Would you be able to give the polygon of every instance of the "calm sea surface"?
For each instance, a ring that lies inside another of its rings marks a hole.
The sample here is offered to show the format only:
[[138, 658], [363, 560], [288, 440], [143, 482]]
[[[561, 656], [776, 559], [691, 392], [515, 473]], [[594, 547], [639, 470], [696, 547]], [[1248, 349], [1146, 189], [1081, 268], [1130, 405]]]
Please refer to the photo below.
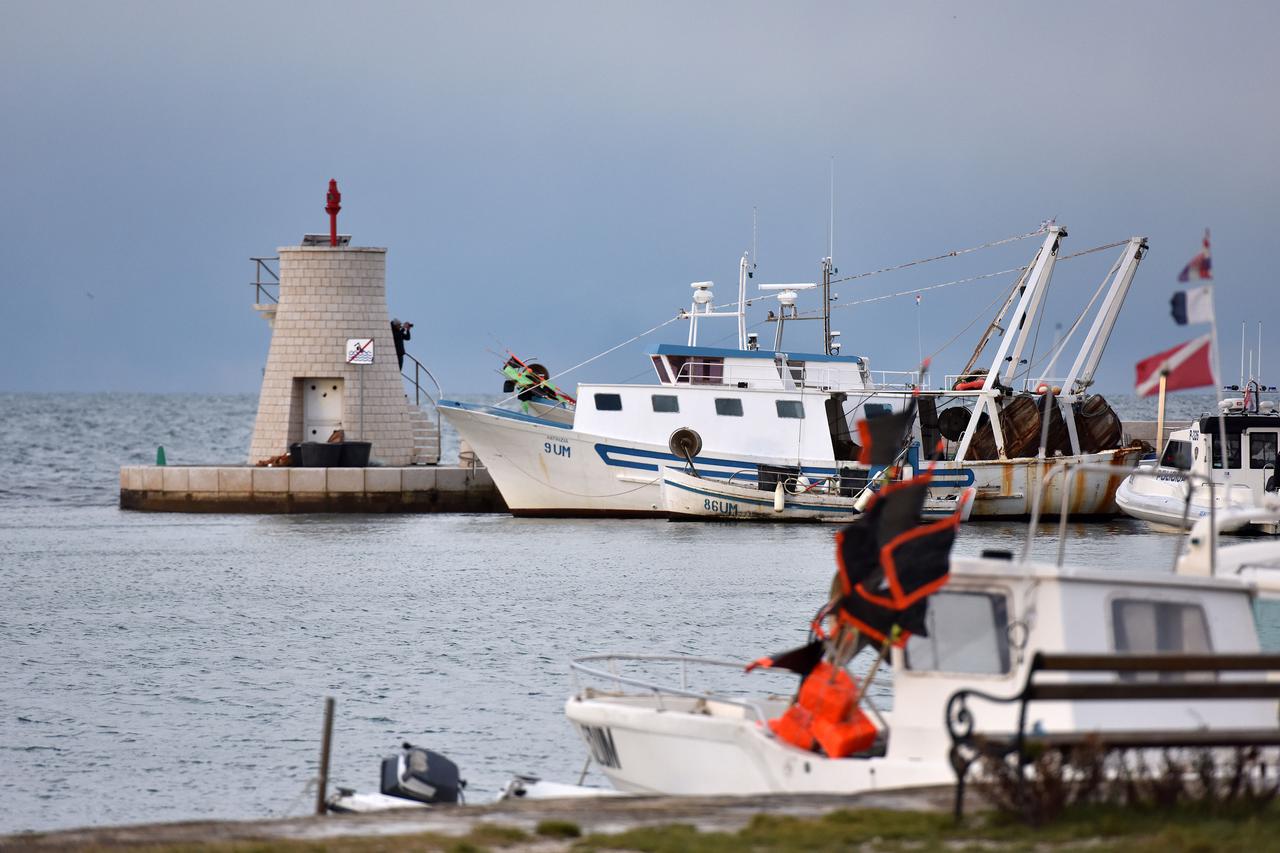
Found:
[[[305, 813], [312, 803], [302, 790], [317, 768], [323, 697], [336, 697], [333, 782], [375, 790], [379, 760], [405, 739], [435, 747], [460, 763], [473, 800], [488, 799], [515, 771], [575, 780], [586, 754], [561, 712], [572, 685], [566, 662], [575, 655], [601, 651], [678, 652], [745, 660], [803, 641], [807, 619], [821, 602], [832, 573], [832, 527], [697, 525], [660, 522], [516, 520], [506, 516], [256, 516], [141, 514], [117, 510], [119, 464], [153, 462], [157, 444], [165, 445], [171, 465], [243, 461], [248, 446], [256, 396], [0, 395], [0, 423], [10, 459], [0, 491], [0, 796], [0, 831], [199, 818], [240, 818]], [[1176, 543], [1131, 521], [1072, 527], [1071, 559], [1115, 564], [1167, 564]], [[957, 552], [1019, 546], [1025, 530], [1011, 524], [970, 524], [961, 531]], [[1280, 617], [1262, 613], [1267, 646], [1280, 648]], [[1194, 416], [1206, 401], [1181, 398], [1171, 416]], [[1055, 532], [1046, 527], [1035, 548], [1041, 556], [1056, 553]], [[1126, 417], [1152, 418], [1148, 405], [1119, 400]]]

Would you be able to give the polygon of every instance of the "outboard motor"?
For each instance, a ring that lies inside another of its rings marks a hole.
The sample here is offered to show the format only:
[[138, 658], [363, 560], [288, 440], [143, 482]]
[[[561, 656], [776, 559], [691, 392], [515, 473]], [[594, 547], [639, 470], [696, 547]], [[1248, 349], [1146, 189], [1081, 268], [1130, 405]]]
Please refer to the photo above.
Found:
[[440, 753], [404, 742], [402, 754], [385, 758], [382, 764], [381, 793], [430, 804], [456, 804], [463, 800], [462, 790], [467, 786], [465, 780], [460, 779], [458, 766]]

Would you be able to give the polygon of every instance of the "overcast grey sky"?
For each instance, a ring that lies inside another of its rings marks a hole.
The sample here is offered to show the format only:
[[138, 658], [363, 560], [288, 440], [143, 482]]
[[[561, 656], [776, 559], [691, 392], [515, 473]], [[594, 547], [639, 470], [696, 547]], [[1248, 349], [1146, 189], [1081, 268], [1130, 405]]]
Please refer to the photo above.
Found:
[[[11, 352], [0, 364], [0, 390], [256, 391], [269, 329], [253, 312], [250, 257], [325, 229], [324, 188], [333, 176], [345, 195], [340, 227], [362, 245], [387, 246], [390, 311], [418, 323], [411, 347], [454, 393], [498, 390], [497, 352], [506, 346], [562, 369], [660, 322], [688, 303], [689, 281], [714, 278], [720, 298], [731, 298], [739, 255], [751, 245], [751, 209], [759, 208], [759, 281], [814, 281], [826, 248], [829, 158], [836, 158], [835, 261], [845, 275], [1031, 230], [1052, 215], [1069, 228], [1066, 253], [1142, 233], [1152, 241], [1099, 376], [1103, 390], [1129, 391], [1135, 360], [1193, 335], [1172, 325], [1166, 302], [1206, 225], [1212, 227], [1224, 364], [1235, 377], [1241, 320], [1267, 323], [1267, 365], [1280, 360], [1280, 325], [1271, 227], [1280, 217], [1279, 3], [1150, 2], [1000, 3], [357, 3], [5, 2], [0, 30], [0, 304]], [[869, 355], [875, 368], [910, 368], [917, 352], [914, 300], [900, 299], [836, 311], [847, 352]], [[1035, 246], [1030, 241], [840, 288], [842, 302], [1023, 264]], [[926, 352], [950, 339], [1009, 282], [1002, 278], [925, 295], [920, 311]], [[1069, 323], [1119, 251], [1059, 264], [1047, 321]], [[686, 335], [681, 325], [591, 365], [566, 381], [625, 380], [644, 370], [643, 347]], [[957, 370], [985, 320], [939, 357], [939, 368]], [[787, 338], [792, 351], [817, 343], [815, 323]]]

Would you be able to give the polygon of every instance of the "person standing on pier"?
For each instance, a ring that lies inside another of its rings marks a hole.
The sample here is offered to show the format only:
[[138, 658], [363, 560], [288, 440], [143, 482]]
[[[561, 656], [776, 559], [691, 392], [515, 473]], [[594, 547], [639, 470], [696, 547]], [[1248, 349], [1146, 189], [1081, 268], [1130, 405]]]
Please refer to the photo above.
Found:
[[403, 323], [397, 318], [393, 318], [390, 323], [394, 345], [399, 367], [403, 372], [403, 364], [405, 352], [404, 342], [411, 339], [411, 330], [414, 323], [408, 322]]

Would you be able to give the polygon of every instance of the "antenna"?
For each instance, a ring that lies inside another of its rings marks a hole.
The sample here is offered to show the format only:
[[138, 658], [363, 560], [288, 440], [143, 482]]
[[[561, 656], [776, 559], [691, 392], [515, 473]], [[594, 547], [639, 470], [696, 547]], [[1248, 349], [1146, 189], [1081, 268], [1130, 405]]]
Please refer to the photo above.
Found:
[[1261, 371], [1262, 363], [1262, 322], [1258, 320], [1258, 339], [1257, 362], [1258, 378], [1261, 379], [1262, 375]]
[[753, 269], [758, 267], [758, 207], [753, 206], [753, 228], [752, 247], [751, 260]]
[[1245, 381], [1245, 347], [1246, 321], [1242, 321], [1241, 344], [1241, 361], [1239, 385], [1243, 388]]
[[833, 258], [834, 224], [834, 156], [831, 155], [829, 163], [829, 217], [828, 240], [828, 249], [827, 258]]

